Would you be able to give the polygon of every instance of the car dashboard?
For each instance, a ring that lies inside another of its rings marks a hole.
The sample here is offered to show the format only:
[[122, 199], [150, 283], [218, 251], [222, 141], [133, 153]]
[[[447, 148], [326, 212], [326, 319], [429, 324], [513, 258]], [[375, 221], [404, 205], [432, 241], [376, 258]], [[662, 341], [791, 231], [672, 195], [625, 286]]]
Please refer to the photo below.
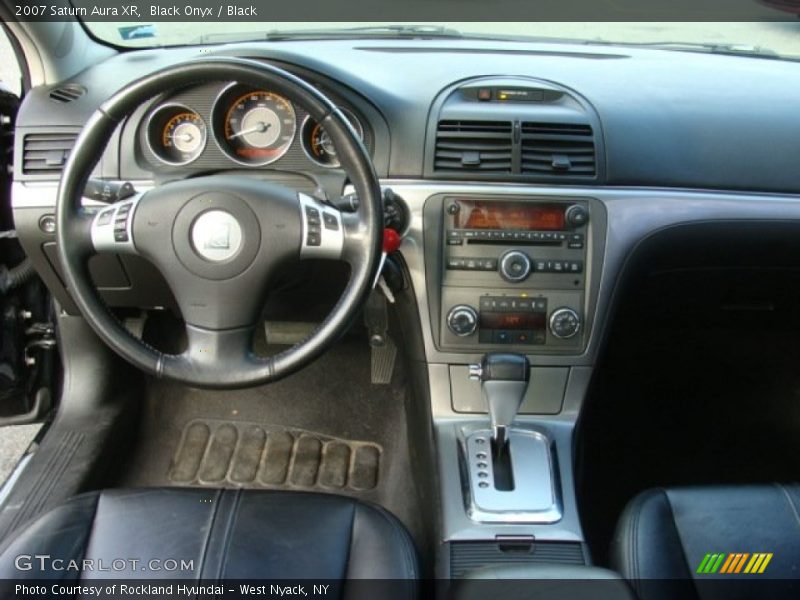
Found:
[[[243, 44], [124, 52], [58, 85], [31, 91], [18, 117], [13, 202], [20, 238], [63, 306], [72, 307], [58, 274], [52, 214], [59, 174], [69, 150], [83, 124], [114, 88], [167, 65], [208, 56], [232, 55], [264, 61], [286, 69], [330, 95], [366, 146], [382, 184], [402, 200], [409, 217], [400, 227], [406, 240], [400, 250], [409, 268], [428, 362], [466, 361], [488, 350], [509, 349], [525, 352], [544, 364], [593, 364], [612, 291], [628, 251], [655, 230], [701, 219], [779, 218], [796, 209], [790, 197], [800, 190], [800, 173], [789, 93], [797, 76], [795, 63], [684, 53], [676, 70], [673, 53], [656, 50], [507, 42], [334, 40]], [[224, 172], [279, 183], [335, 203], [347, 191], [348, 181], [323, 130], [300, 109], [275, 91], [250, 89], [230, 81], [167, 91], [133, 113], [117, 130], [92, 176], [99, 184], [86, 202], [102, 205], [123, 182], [143, 191], [166, 181]], [[171, 302], [155, 272], [136, 257], [97, 256], [90, 269], [110, 305], [160, 307]], [[753, 83], [746, 92], [737, 83], [746, 74]]]
[[[574, 486], [571, 436], [619, 303], [622, 284], [640, 249], [656, 238], [678, 255], [693, 247], [681, 236], [691, 229], [696, 239], [725, 240], [727, 254], [747, 258], [748, 250], [738, 243], [747, 228], [800, 223], [800, 122], [795, 115], [800, 68], [796, 62], [625, 47], [466, 40], [306, 40], [126, 51], [53, 86], [34, 88], [21, 105], [17, 123], [12, 204], [19, 240], [64, 312], [78, 312], [60, 276], [53, 217], [60, 174], [72, 144], [92, 113], [118, 88], [163, 67], [213, 56], [238, 56], [282, 67], [326, 93], [346, 117], [370, 155], [381, 185], [404, 218], [391, 221], [402, 238], [399, 254], [405, 285], [396, 303], [406, 337], [403, 351], [423, 374], [415, 385], [427, 399], [436, 440], [443, 541], [452, 542], [533, 536], [538, 542], [579, 543], [583, 540]], [[272, 90], [244, 88], [232, 80], [164, 91], [119, 125], [95, 170], [83, 204], [97, 212], [129, 189], [145, 191], [168, 181], [221, 173], [281, 184], [341, 208], [354, 192], [322, 130], [303, 111]], [[480, 385], [469, 378], [469, 368], [487, 352], [505, 350], [526, 354], [532, 366], [531, 384], [520, 412], [519, 423], [537, 429], [547, 441], [553, 503], [540, 513], [480, 522], [465, 511], [464, 447], [486, 420]], [[98, 255], [90, 263], [91, 274], [110, 307], [162, 308], [173, 306], [166, 284], [150, 264], [135, 256]], [[763, 263], [795, 266], [791, 257], [770, 255]]]

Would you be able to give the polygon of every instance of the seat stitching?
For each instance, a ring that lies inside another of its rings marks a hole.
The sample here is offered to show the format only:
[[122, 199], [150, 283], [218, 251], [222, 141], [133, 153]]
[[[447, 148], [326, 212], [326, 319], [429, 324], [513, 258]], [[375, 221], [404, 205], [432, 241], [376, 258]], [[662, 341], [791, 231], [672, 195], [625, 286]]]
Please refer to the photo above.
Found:
[[[415, 580], [417, 576], [416, 562], [413, 557], [413, 553], [411, 550], [412, 543], [409, 534], [403, 529], [399, 528], [394, 516], [382, 507], [376, 506], [378, 511], [389, 525], [394, 538], [398, 540], [404, 563], [404, 571], [412, 574]], [[415, 597], [413, 591], [410, 597]]]
[[630, 542], [631, 553], [629, 557], [629, 567], [634, 579], [637, 583], [638, 588], [639, 576], [638, 562], [636, 558], [638, 555], [638, 530], [642, 507], [640, 505], [634, 513], [631, 525], [630, 535], [631, 543]]
[[222, 547], [223, 547], [223, 552], [218, 569], [216, 581], [220, 581], [227, 562], [227, 559], [230, 545], [233, 535], [233, 526], [238, 518], [238, 512], [242, 495], [242, 489], [240, 488], [235, 491], [235, 497], [228, 520], [226, 525], [226, 529]]
[[666, 490], [662, 488], [662, 491], [664, 495], [671, 518], [673, 528], [680, 544], [680, 549], [684, 564], [693, 588], [695, 592], [695, 597], [700, 598], [701, 596], [698, 588], [696, 579], [693, 575], [693, 572], [689, 565], [684, 546], [677, 524], [672, 505]]
[[354, 532], [357, 508], [357, 504], [353, 501], [351, 504], [351, 516], [350, 539], [347, 548], [347, 555], [345, 563], [345, 571], [342, 578], [342, 588], [340, 598], [347, 598], [346, 589], [347, 582], [349, 578], [348, 576], [350, 569], [350, 563], [352, 552], [354, 537]]
[[798, 509], [791, 497], [789, 493], [784, 484], [776, 483], [776, 484], [783, 493], [799, 525], [800, 523], [800, 513], [798, 513]]
[[209, 546], [210, 539], [214, 529], [219, 508], [222, 490], [217, 490], [209, 526], [203, 545], [200, 558], [200, 568], [197, 574], [197, 579], [198, 583], [202, 579]]
[[[88, 534], [85, 538], [84, 542], [83, 551], [81, 556], [82, 562], [86, 557], [86, 552], [88, 549], [95, 527], [99, 505], [100, 500], [102, 493], [98, 493], [94, 505], [94, 510], [92, 515], [90, 528]], [[79, 576], [79, 581], [83, 581], [82, 570]]]

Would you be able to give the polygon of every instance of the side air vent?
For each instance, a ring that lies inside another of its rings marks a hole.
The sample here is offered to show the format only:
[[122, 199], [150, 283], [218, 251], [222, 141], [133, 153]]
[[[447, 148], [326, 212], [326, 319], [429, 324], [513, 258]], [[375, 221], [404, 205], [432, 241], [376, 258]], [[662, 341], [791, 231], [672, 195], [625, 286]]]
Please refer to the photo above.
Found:
[[71, 133], [36, 133], [25, 135], [23, 143], [23, 158], [22, 169], [24, 174], [41, 175], [61, 172], [68, 156], [77, 138], [77, 134]]
[[66, 84], [50, 91], [49, 96], [52, 100], [62, 103], [69, 103], [83, 96], [86, 92], [85, 88], [76, 84]]
[[435, 152], [434, 165], [435, 170], [469, 170], [484, 173], [510, 173], [512, 169], [512, 126], [511, 122], [493, 121], [473, 121], [443, 120], [438, 123]]
[[594, 177], [596, 171], [595, 145], [591, 126], [579, 124], [545, 123], [524, 122], [521, 127], [521, 172], [532, 174]]

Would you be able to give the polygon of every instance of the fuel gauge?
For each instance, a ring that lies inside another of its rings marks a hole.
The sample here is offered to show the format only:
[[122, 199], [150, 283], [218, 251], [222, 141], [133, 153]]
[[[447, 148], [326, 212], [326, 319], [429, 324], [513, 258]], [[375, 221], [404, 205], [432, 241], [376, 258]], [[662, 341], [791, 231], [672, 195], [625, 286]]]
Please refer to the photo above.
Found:
[[[321, 166], [332, 168], [340, 166], [335, 147], [329, 135], [320, 124], [309, 116], [304, 120], [302, 128], [302, 146], [307, 156], [314, 162]], [[347, 109], [339, 108], [355, 130], [359, 138], [363, 140], [363, 127], [353, 113]]]
[[196, 160], [206, 146], [207, 129], [204, 121], [197, 112], [185, 106], [177, 104], [169, 104], [160, 106], [151, 116], [148, 125], [147, 140], [151, 150], [158, 159], [167, 164], [174, 165], [184, 165]]

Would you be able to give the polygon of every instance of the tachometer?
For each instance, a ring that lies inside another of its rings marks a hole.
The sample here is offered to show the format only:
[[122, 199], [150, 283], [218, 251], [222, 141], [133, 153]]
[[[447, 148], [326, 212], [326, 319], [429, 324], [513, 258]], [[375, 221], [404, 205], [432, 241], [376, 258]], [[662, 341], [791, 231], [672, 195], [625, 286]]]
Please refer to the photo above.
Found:
[[147, 139], [150, 149], [157, 158], [166, 164], [175, 165], [185, 165], [195, 160], [202, 152], [205, 147], [207, 136], [207, 130], [205, 122], [197, 112], [183, 105], [175, 104], [167, 104], [159, 107], [153, 112], [148, 122]]
[[[340, 166], [336, 151], [329, 135], [320, 124], [309, 116], [304, 120], [301, 135], [303, 149], [310, 159], [321, 166], [334, 168]], [[363, 140], [363, 127], [353, 113], [346, 109], [340, 108], [343, 113], [355, 130], [359, 137]]]
[[236, 84], [223, 91], [218, 99], [214, 108], [214, 124], [217, 140], [220, 146], [230, 157], [239, 162], [250, 165], [263, 165], [268, 164], [282, 157], [290, 147], [296, 133], [296, 115], [292, 103], [284, 97], [269, 91], [252, 89]]

